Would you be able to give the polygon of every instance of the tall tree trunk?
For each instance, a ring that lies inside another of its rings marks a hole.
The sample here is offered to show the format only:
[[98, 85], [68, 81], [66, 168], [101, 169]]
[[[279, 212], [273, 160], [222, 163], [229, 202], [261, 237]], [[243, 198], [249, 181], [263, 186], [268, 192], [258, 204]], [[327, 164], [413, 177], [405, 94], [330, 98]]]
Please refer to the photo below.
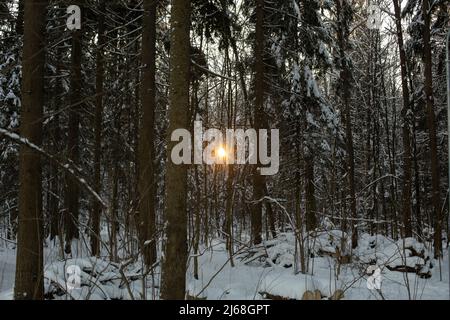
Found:
[[[14, 296], [16, 300], [43, 299], [44, 290], [43, 285], [43, 245], [44, 235], [43, 231], [41, 161], [40, 155], [23, 145], [20, 149], [20, 158], [19, 169], [20, 173], [19, 202], [19, 224], [17, 244], [17, 253]], [[45, 34], [45, 29], [47, 0], [26, 1], [25, 8], [22, 93], [21, 128], [21, 136], [40, 147], [42, 143], [42, 123], [44, 95]]]
[[116, 147], [115, 147], [112, 167], [111, 171], [112, 173], [112, 200], [110, 216], [110, 260], [117, 263], [118, 251], [118, 245], [117, 238], [120, 225], [118, 221], [119, 201], [119, 158], [118, 160], [119, 151], [117, 146], [119, 145], [120, 127], [120, 112], [115, 127], [117, 131], [116, 133], [115, 142]]
[[[300, 129], [298, 124], [296, 124], [297, 138], [297, 142], [295, 148], [297, 152], [296, 159], [295, 186], [294, 196], [295, 214], [296, 229], [295, 231], [296, 243], [295, 247], [297, 248], [295, 258], [296, 263], [295, 272], [300, 272], [304, 274], [307, 272], [306, 259], [305, 260], [304, 236], [303, 238], [304, 233], [303, 220], [301, 210], [301, 189], [302, 183], [300, 171], [300, 156], [299, 147], [300, 143], [299, 139], [300, 135]], [[300, 267], [300, 270], [297, 269]]]
[[[139, 142], [139, 194], [140, 198], [139, 205], [139, 225], [141, 248], [146, 266], [150, 267], [156, 260], [155, 217], [155, 197], [154, 192], [155, 188], [154, 175], [154, 119], [156, 104], [156, 85], [155, 81], [156, 63], [156, 10], [157, 2], [153, 0], [144, 0], [144, 10], [141, 63], [143, 69], [141, 82], [140, 93], [142, 105], [142, 113], [143, 117], [140, 129]], [[146, 241], [152, 241], [147, 244]]]
[[401, 112], [403, 121], [402, 126], [402, 131], [403, 147], [404, 151], [403, 156], [403, 183], [402, 194], [403, 206], [402, 210], [403, 224], [403, 237], [412, 237], [411, 212], [411, 200], [412, 178], [412, 165], [410, 133], [409, 121], [408, 120], [410, 98], [409, 93], [407, 71], [407, 59], [404, 47], [403, 36], [401, 21], [401, 9], [398, 0], [393, 0], [395, 15], [395, 20], [397, 32], [397, 40], [399, 48], [400, 58], [401, 76], [403, 103], [403, 107]]
[[[62, 241], [60, 231], [61, 233], [60, 218], [60, 208], [59, 189], [60, 177], [59, 170], [56, 164], [52, 163], [50, 165], [51, 178], [49, 196], [49, 208], [48, 208], [50, 219], [50, 239], [53, 240], [59, 235], [59, 241]], [[60, 150], [60, 122], [59, 107], [63, 102], [63, 92], [62, 81], [61, 79], [57, 79], [55, 84], [54, 95], [61, 98], [55, 100], [53, 111], [55, 114], [51, 127], [52, 150], [53, 154], [59, 154]], [[63, 64], [62, 61], [62, 47], [58, 46], [56, 50], [57, 68], [56, 73], [59, 77], [62, 73]]]
[[421, 199], [420, 180], [420, 176], [418, 160], [417, 140], [416, 133], [416, 125], [414, 119], [413, 124], [413, 152], [414, 158], [413, 156], [414, 170], [414, 188], [416, 197], [414, 207], [414, 213], [416, 220], [416, 231], [419, 238], [421, 240], [423, 233], [422, 217], [421, 210], [421, 203], [422, 203]]
[[[79, 129], [82, 98], [81, 99], [82, 75], [81, 65], [82, 57], [82, 30], [74, 30], [72, 35], [71, 64], [70, 86], [71, 90], [69, 102], [70, 101], [68, 132], [68, 143], [67, 150], [69, 160], [78, 166], [79, 158]], [[71, 241], [79, 238], [78, 222], [79, 212], [79, 196], [80, 192], [78, 182], [71, 176], [66, 174], [65, 205], [65, 250], [66, 254], [71, 254]]]
[[[256, 61], [255, 66], [255, 96], [254, 119], [254, 129], [257, 130], [262, 129], [264, 113], [264, 32], [264, 0], [258, 0], [256, 4], [256, 28], [255, 51], [255, 57]], [[261, 232], [262, 234], [262, 199], [264, 195], [264, 178], [257, 169], [260, 164], [258, 160], [258, 164], [253, 168], [253, 199], [255, 202], [252, 208], [251, 222], [252, 226], [252, 241], [254, 245], [261, 243], [262, 239]], [[258, 141], [256, 150], [259, 150], [259, 143]]]
[[[99, 6], [98, 25], [98, 38], [96, 58], [96, 98], [95, 121], [94, 163], [94, 180], [95, 190], [99, 195], [101, 191], [101, 160], [102, 128], [103, 101], [104, 79], [104, 57], [105, 33], [105, 18], [104, 14], [105, 10], [105, 0], [100, 0]], [[101, 204], [95, 199], [94, 200], [91, 220], [92, 224], [92, 227], [90, 239], [91, 243], [91, 254], [97, 257], [100, 253], [100, 220], [102, 208]]]
[[[421, 199], [420, 181], [419, 162], [419, 157], [417, 147], [417, 134], [416, 115], [414, 111], [416, 109], [414, 106], [414, 101], [412, 101], [410, 108], [413, 112], [412, 119], [413, 117], [412, 126], [412, 137], [411, 135], [412, 142], [412, 161], [414, 172], [414, 185], [415, 201], [413, 201], [413, 210], [415, 218], [415, 229], [420, 242], [422, 241], [423, 233], [421, 207], [422, 200]], [[410, 91], [414, 93], [415, 89], [414, 84], [412, 78], [412, 63], [407, 64], [408, 70], [407, 74]], [[416, 108], [419, 110], [422, 108], [418, 107]]]
[[176, 165], [171, 161], [171, 152], [176, 143], [171, 141], [171, 135], [174, 130], [188, 127], [189, 89], [190, 79], [189, 75], [190, 63], [190, 13], [191, 5], [190, 0], [173, 0], [171, 14], [171, 46], [169, 79], [170, 83], [169, 106], [169, 124], [167, 140], [167, 159], [165, 213], [165, 217], [167, 221], [167, 240], [165, 250], [165, 257], [162, 268], [161, 299], [172, 299], [181, 300], [185, 299], [186, 285], [187, 245], [187, 171], [188, 167], [184, 164]]
[[[353, 134], [351, 115], [351, 107], [350, 103], [351, 97], [351, 73], [346, 56], [346, 51], [348, 47], [349, 28], [346, 22], [343, 11], [342, 2], [338, 0], [336, 4], [338, 19], [338, 36], [340, 56], [341, 63], [340, 82], [342, 86], [342, 90], [340, 95], [344, 106], [344, 117], [346, 136], [347, 162], [348, 178], [350, 193], [350, 205], [353, 222], [351, 223], [352, 227], [352, 248], [356, 248], [358, 244], [357, 215], [355, 183], [355, 168]], [[350, 5], [346, 3], [345, 5]]]
[[435, 226], [434, 243], [434, 253], [435, 257], [440, 257], [442, 253], [442, 225], [440, 191], [440, 178], [438, 152], [437, 147], [436, 124], [434, 109], [433, 80], [432, 77], [432, 56], [430, 38], [430, 31], [431, 17], [429, 0], [423, 0], [422, 7], [422, 13], [424, 21], [423, 40], [423, 46], [424, 54], [423, 58], [424, 66], [424, 91], [426, 103], [428, 125], [430, 145], [432, 192], [433, 213]]
[[18, 6], [18, 10], [16, 24], [15, 31], [16, 29], [16, 34], [23, 35], [24, 27], [24, 8], [25, 0], [19, 0]]
[[[133, 244], [138, 246], [140, 248], [141, 244], [139, 240], [140, 237], [139, 222], [140, 221], [138, 208], [139, 194], [139, 137], [141, 109], [140, 106], [140, 90], [139, 86], [135, 86], [133, 94], [134, 108], [133, 134], [134, 136], [133, 152], [134, 168], [134, 188], [136, 193], [133, 197], [133, 213], [134, 229], [137, 235], [138, 241], [133, 240]], [[140, 52], [140, 48], [141, 44], [137, 41], [135, 41], [134, 49], [134, 53], [136, 56]], [[141, 77], [140, 72], [135, 72], [135, 83], [139, 85]], [[135, 68], [139, 69], [141, 65], [141, 61], [135, 61]]]
[[199, 180], [199, 174], [197, 166], [194, 166], [194, 177], [197, 188], [195, 198], [196, 196], [196, 205], [194, 209], [194, 226], [193, 245], [194, 259], [193, 257], [194, 263], [194, 278], [199, 281], [199, 258], [198, 260], [201, 231], [201, 217], [200, 213], [202, 208], [201, 207], [201, 184]]

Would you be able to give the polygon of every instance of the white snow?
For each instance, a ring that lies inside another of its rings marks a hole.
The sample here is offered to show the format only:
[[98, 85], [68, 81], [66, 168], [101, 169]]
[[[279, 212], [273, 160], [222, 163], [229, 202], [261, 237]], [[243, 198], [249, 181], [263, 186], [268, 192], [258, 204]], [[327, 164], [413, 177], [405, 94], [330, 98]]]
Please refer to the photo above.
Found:
[[[281, 233], [277, 239], [268, 241], [256, 248], [252, 248], [253, 256], [249, 257], [249, 251], [244, 249], [236, 254], [233, 259], [235, 266], [231, 267], [223, 240], [214, 240], [208, 248], [201, 248], [199, 257], [199, 280], [194, 279], [192, 257], [188, 274], [187, 289], [189, 295], [201, 298], [229, 300], [254, 300], [264, 299], [266, 294], [282, 297], [286, 299], [301, 299], [305, 291], [320, 291], [324, 299], [328, 299], [339, 289], [344, 291], [344, 299], [399, 299], [448, 299], [448, 259], [447, 254], [441, 263], [442, 271], [437, 262], [431, 259], [426, 262], [428, 255], [427, 246], [411, 238], [396, 241], [380, 235], [372, 236], [365, 234], [361, 235], [360, 245], [353, 253], [353, 262], [339, 265], [335, 257], [338, 252], [342, 255], [350, 249], [348, 235], [339, 230], [334, 229], [330, 220], [327, 224], [329, 230], [312, 233], [304, 242], [312, 249], [312, 254], [308, 259], [308, 272], [304, 274], [294, 272], [295, 236], [291, 233]], [[55, 252], [55, 247], [46, 247], [45, 288], [47, 293], [53, 293], [53, 299], [144, 299], [141, 262], [139, 259], [126, 267], [122, 264], [113, 263], [105, 259], [99, 259], [91, 257], [70, 259], [63, 261], [49, 252]], [[5, 244], [0, 250], [0, 300], [12, 299], [15, 263], [15, 250]], [[367, 288], [367, 267], [374, 262], [381, 269], [382, 287], [379, 292]], [[67, 268], [70, 264], [80, 267], [80, 289], [67, 290]], [[416, 274], [388, 270], [388, 266], [406, 265], [413, 267], [424, 264], [423, 272], [430, 272], [431, 278], [421, 278]], [[158, 287], [153, 287], [154, 283], [158, 284], [160, 270], [158, 266], [155, 270], [153, 279], [149, 274], [146, 279], [146, 299], [155, 299], [158, 295]], [[412, 256], [410, 247], [417, 253], [423, 254], [424, 258]], [[122, 277], [121, 268], [127, 281]], [[343, 242], [345, 247], [341, 248]]]

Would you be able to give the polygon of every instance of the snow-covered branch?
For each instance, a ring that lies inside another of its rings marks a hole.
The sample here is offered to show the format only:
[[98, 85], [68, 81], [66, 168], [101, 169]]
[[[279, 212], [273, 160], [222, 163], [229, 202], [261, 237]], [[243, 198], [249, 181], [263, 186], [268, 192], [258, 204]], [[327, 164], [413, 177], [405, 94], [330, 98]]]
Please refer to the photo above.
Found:
[[108, 205], [94, 189], [88, 184], [84, 178], [79, 177], [75, 171], [70, 163], [63, 163], [59, 161], [56, 157], [50, 154], [38, 146], [29, 141], [28, 139], [21, 137], [17, 134], [4, 129], [0, 128], [0, 135], [5, 137], [17, 143], [24, 145], [38, 153], [51, 161], [59, 167], [64, 171], [68, 173], [89, 193], [107, 209]]

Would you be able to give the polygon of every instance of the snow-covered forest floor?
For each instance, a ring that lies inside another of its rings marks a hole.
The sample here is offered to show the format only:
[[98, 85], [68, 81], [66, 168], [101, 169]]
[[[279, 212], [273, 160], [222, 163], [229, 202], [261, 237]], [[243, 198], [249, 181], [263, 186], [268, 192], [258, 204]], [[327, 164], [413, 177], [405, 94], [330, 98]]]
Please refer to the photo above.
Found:
[[[395, 241], [381, 235], [373, 236], [366, 234], [361, 235], [358, 247], [349, 254], [343, 254], [342, 244], [348, 247], [347, 236], [338, 230], [329, 230], [316, 233], [314, 237], [310, 237], [306, 243], [310, 253], [304, 260], [308, 269], [306, 273], [294, 272], [301, 267], [295, 261], [296, 252], [295, 237], [293, 233], [282, 233], [274, 240], [267, 241], [262, 245], [255, 247], [237, 246], [233, 258], [234, 268], [230, 264], [229, 253], [223, 240], [216, 239], [198, 252], [198, 281], [193, 276], [193, 257], [191, 257], [187, 283], [188, 297], [198, 299], [224, 300], [229, 299], [242, 300], [276, 299], [319, 299], [319, 292], [321, 299], [367, 300], [416, 299], [449, 299], [448, 256], [446, 249], [444, 259], [439, 262], [432, 258], [432, 251], [428, 243], [421, 243], [412, 238]], [[158, 266], [145, 277], [146, 295], [144, 297], [142, 263], [139, 259], [125, 259], [120, 263], [94, 258], [81, 258], [62, 261], [58, 259], [59, 247], [47, 246], [45, 254], [45, 290], [47, 299], [156, 299], [158, 295], [160, 270]], [[15, 268], [15, 249], [9, 244], [3, 243], [0, 249], [0, 300], [12, 299]], [[78, 265], [81, 270], [81, 289], [67, 290], [68, 276], [68, 266]], [[368, 288], [368, 280], [375, 279], [378, 266], [380, 272], [381, 288]]]

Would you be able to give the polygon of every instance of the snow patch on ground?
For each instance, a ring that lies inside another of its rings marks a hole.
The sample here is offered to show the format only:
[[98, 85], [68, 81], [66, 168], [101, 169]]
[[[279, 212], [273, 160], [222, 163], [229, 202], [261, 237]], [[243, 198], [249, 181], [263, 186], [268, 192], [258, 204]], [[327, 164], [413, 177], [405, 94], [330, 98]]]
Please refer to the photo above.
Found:
[[[352, 252], [352, 262], [339, 264], [335, 254], [345, 254], [349, 249], [348, 235], [338, 230], [330, 230], [325, 232], [319, 232], [307, 241], [310, 249], [308, 260], [308, 274], [295, 273], [294, 257], [296, 248], [294, 235], [290, 233], [281, 233], [278, 239], [267, 241], [260, 247], [244, 249], [233, 258], [235, 266], [231, 266], [225, 244], [222, 240], [214, 240], [208, 248], [202, 248], [199, 258], [199, 280], [193, 278], [193, 260], [191, 256], [187, 282], [188, 294], [192, 297], [214, 300], [263, 300], [268, 294], [289, 299], [301, 299], [306, 291], [320, 290], [323, 299], [328, 299], [338, 290], [344, 291], [344, 300], [419, 299], [448, 299], [449, 295], [447, 249], [444, 259], [441, 263], [430, 258], [430, 251], [427, 245], [410, 238], [397, 241], [381, 236], [362, 235], [359, 247]], [[89, 299], [93, 300], [114, 299], [153, 299], [158, 296], [159, 268], [154, 269], [154, 277], [148, 275], [144, 284], [142, 273], [142, 262], [138, 260], [125, 266], [118, 263], [112, 263], [106, 259], [88, 258], [59, 261], [57, 255], [46, 253], [45, 286], [47, 295], [54, 299]], [[13, 298], [12, 294], [15, 268], [15, 249], [0, 248], [0, 300], [8, 300]], [[369, 265], [377, 265], [381, 270], [382, 283], [380, 290], [368, 290], [366, 281], [370, 275], [365, 271]], [[80, 267], [80, 289], [71, 290], [67, 288], [67, 268], [70, 264]], [[404, 265], [415, 268], [420, 264], [422, 269], [429, 273], [430, 277], [424, 279], [414, 272], [399, 272], [388, 269]]]

